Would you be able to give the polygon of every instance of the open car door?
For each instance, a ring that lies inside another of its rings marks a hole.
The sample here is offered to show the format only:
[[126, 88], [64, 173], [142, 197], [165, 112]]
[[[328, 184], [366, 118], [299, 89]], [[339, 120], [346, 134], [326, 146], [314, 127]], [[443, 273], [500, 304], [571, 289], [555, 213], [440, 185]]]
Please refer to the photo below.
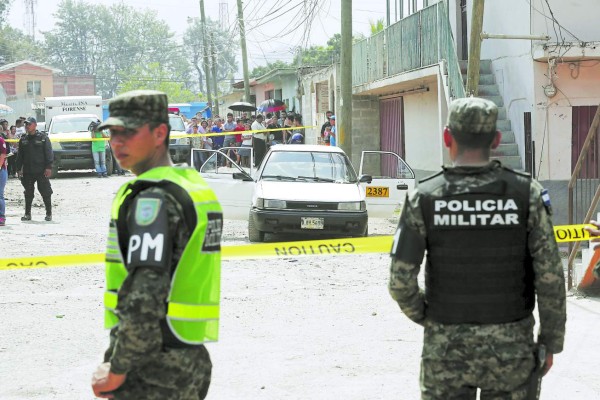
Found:
[[[192, 149], [191, 160], [191, 164], [201, 175], [207, 183], [214, 191], [220, 203], [223, 210], [223, 215], [225, 219], [230, 219], [247, 220], [248, 218], [255, 183], [252, 177], [254, 170], [250, 161], [250, 167], [242, 167], [236, 164], [235, 160], [228, 156], [229, 150], [240, 149], [233, 146], [233, 148], [223, 148], [216, 150]], [[249, 149], [251, 152], [250, 160], [252, 160], [252, 149]]]
[[400, 212], [407, 193], [413, 190], [415, 186], [415, 176], [413, 171], [403, 159], [395, 153], [386, 151], [362, 151], [359, 175], [371, 175], [373, 179], [370, 183], [362, 182], [361, 185], [364, 189], [367, 208], [369, 217], [389, 218]]

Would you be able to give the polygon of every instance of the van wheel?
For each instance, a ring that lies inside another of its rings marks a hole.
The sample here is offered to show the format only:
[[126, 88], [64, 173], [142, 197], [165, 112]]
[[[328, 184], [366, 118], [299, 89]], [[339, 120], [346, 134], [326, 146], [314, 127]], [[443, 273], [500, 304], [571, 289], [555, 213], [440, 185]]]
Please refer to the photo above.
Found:
[[57, 177], [58, 173], [58, 166], [59, 160], [54, 159], [53, 165], [52, 169], [50, 179], [54, 179]]
[[250, 213], [248, 223], [248, 233], [249, 241], [252, 242], [263, 242], [264, 240], [265, 232], [263, 232], [257, 229], [255, 225], [253, 216]]

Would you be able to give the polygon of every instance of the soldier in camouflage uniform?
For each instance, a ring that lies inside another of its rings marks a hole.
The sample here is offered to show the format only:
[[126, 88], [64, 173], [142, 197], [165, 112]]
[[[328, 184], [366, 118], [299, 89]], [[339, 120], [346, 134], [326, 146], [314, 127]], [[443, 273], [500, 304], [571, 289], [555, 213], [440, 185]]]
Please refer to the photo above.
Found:
[[[194, 169], [173, 167], [168, 150], [169, 133], [167, 99], [164, 93], [153, 91], [134, 91], [116, 97], [109, 103], [110, 117], [98, 129], [109, 129], [112, 150], [120, 165], [134, 173], [138, 178], [122, 187], [116, 195], [124, 200], [114, 205], [111, 226], [114, 237], [109, 236], [107, 255], [107, 295], [111, 295], [111, 281], [116, 281], [114, 271], [124, 276], [113, 292], [116, 304], [109, 306], [105, 297], [108, 319], [115, 317], [110, 334], [110, 344], [104, 356], [104, 362], [91, 378], [95, 396], [119, 399], [171, 399], [192, 400], [205, 399], [210, 384], [212, 364], [207, 349], [198, 341], [186, 340], [185, 334], [177, 331], [173, 325], [183, 322], [169, 319], [175, 281], [174, 275], [184, 273], [179, 261], [190, 259], [183, 251], [212, 255], [220, 267], [220, 245], [222, 213], [214, 195]], [[175, 169], [181, 174], [191, 174], [194, 188], [214, 200], [205, 203], [216, 203], [214, 213], [194, 214], [194, 206], [207, 207], [191, 197], [191, 209], [188, 198], [179, 185], [174, 191], [169, 179]], [[192, 219], [206, 222], [207, 215], [213, 216], [215, 229], [211, 231], [205, 223], [200, 232], [204, 239], [199, 248], [188, 248], [197, 236], [200, 228], [192, 226]], [[192, 279], [199, 291], [215, 289]], [[145, 247], [146, 238], [155, 235], [152, 245]], [[208, 234], [214, 239], [211, 246], [207, 245]], [[165, 178], [152, 180], [160, 172]], [[207, 319], [203, 319], [195, 326], [203, 326]], [[204, 263], [199, 269], [208, 268]], [[216, 293], [218, 307], [218, 289]]]
[[[454, 100], [449, 108], [448, 125], [444, 131], [444, 141], [454, 165], [420, 182], [418, 189], [407, 196], [393, 244], [389, 291], [407, 317], [425, 328], [420, 379], [422, 400], [476, 399], [477, 388], [481, 388], [481, 399], [526, 399], [528, 384], [534, 369], [533, 312], [536, 294], [540, 320], [538, 342], [545, 345], [547, 350], [545, 374], [552, 364], [553, 355], [563, 350], [566, 315], [564, 274], [553, 232], [549, 197], [541, 185], [526, 174], [513, 171], [490, 159], [490, 151], [499, 145], [501, 134], [496, 130], [497, 106], [479, 97]], [[417, 278], [425, 253], [425, 291], [419, 289]]]

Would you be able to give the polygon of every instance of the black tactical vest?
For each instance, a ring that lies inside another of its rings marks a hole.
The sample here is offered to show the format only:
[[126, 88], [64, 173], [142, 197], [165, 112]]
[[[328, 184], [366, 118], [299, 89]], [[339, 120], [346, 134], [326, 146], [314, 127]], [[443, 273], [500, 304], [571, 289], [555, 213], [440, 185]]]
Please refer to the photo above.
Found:
[[[423, 193], [420, 204], [424, 215], [427, 237], [426, 289], [427, 317], [436, 322], [452, 324], [465, 323], [486, 324], [505, 323], [520, 320], [531, 314], [535, 300], [532, 263], [527, 244], [527, 220], [529, 213], [529, 201], [530, 179], [528, 175], [518, 173], [502, 167], [497, 180], [490, 184], [479, 186], [471, 186], [461, 191], [441, 173], [421, 183], [418, 190]], [[435, 190], [436, 196], [431, 194]]]

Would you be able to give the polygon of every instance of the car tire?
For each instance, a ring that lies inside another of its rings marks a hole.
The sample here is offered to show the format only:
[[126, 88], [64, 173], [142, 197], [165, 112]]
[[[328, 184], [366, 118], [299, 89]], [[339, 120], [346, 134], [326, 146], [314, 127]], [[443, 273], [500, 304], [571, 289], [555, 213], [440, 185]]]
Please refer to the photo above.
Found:
[[253, 217], [251, 213], [249, 216], [248, 225], [248, 233], [249, 241], [252, 242], [263, 242], [264, 240], [265, 232], [259, 231], [255, 225]]
[[357, 236], [358, 237], [368, 237], [368, 223], [365, 227], [365, 229], [363, 233]]

